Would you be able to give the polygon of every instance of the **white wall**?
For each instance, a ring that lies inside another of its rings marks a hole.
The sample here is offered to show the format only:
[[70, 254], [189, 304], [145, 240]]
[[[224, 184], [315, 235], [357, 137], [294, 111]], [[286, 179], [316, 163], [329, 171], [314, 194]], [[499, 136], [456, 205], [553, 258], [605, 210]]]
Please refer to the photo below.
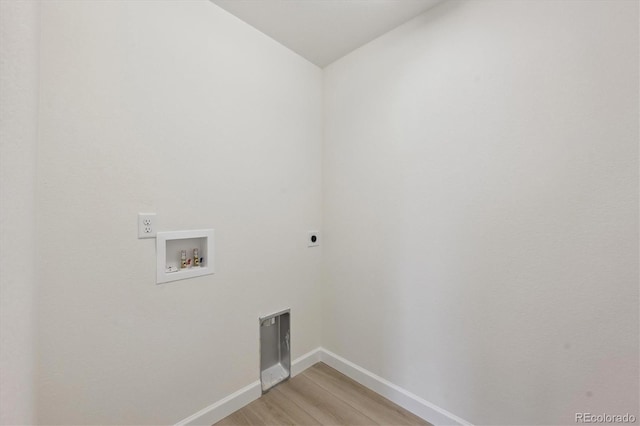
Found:
[[[306, 248], [307, 230], [321, 228], [321, 200], [322, 74], [321, 70], [207, 1], [53, 1], [42, 2], [41, 105], [38, 177], [40, 258], [39, 337], [40, 349], [39, 422], [45, 424], [163, 424], [177, 422], [259, 378], [258, 316], [291, 306], [292, 312], [292, 349], [294, 358], [320, 345], [320, 306], [318, 288], [321, 250]], [[137, 212], [156, 212], [160, 230], [216, 228], [216, 275], [161, 285], [155, 285], [155, 240], [137, 240]]]
[[324, 238], [326, 286], [323, 337], [325, 347], [475, 424], [574, 424], [575, 412], [638, 414], [638, 1], [469, 1], [444, 4], [328, 66], [325, 73]]
[[35, 365], [35, 311], [34, 306], [36, 277], [34, 263], [36, 253], [35, 226], [35, 157], [37, 138], [37, 84], [38, 12], [37, 3], [33, 1], [0, 1], [0, 236], [0, 424], [31, 424], [35, 417], [34, 369]]

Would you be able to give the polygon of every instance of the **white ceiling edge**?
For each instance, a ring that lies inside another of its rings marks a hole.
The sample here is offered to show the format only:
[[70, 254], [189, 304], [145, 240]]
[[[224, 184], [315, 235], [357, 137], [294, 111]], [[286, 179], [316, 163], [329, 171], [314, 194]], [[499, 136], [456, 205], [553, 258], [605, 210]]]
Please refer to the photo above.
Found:
[[428, 10], [443, 0], [210, 0], [215, 4], [322, 68], [354, 50]]

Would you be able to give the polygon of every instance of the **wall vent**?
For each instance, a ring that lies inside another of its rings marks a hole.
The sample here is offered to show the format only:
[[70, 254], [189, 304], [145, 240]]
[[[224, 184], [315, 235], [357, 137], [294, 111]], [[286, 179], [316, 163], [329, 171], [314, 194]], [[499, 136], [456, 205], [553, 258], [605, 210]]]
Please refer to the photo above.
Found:
[[290, 378], [291, 366], [290, 333], [290, 310], [287, 309], [282, 311], [259, 318], [260, 334], [260, 374], [262, 390], [263, 393], [280, 383]]

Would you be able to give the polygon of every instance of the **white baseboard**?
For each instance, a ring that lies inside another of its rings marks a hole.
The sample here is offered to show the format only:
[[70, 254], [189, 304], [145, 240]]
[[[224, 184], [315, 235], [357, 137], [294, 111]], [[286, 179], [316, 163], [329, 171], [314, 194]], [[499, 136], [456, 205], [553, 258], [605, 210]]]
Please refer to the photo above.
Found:
[[[249, 385], [220, 400], [179, 422], [174, 426], [186, 426], [205, 425], [209, 426], [224, 418], [255, 400], [259, 398], [262, 394], [260, 381], [255, 381]], [[291, 375], [295, 376], [320, 361], [321, 353], [321, 348], [317, 348], [292, 361], [291, 369]]]
[[357, 365], [323, 348], [320, 348], [320, 360], [338, 371], [416, 415], [436, 426], [445, 425], [455, 425], [472, 426], [471, 423], [425, 400]]
[[188, 426], [203, 425], [210, 426], [255, 400], [261, 396], [261, 386], [260, 381], [255, 381], [249, 385], [216, 402], [194, 414], [179, 422], [174, 426]]
[[[452, 425], [473, 426], [471, 423], [419, 397], [357, 365], [323, 348], [319, 347], [303, 355], [292, 362], [291, 375], [296, 376], [308, 368], [321, 361], [368, 388], [436, 426]], [[211, 425], [250, 403], [261, 396], [261, 386], [260, 381], [256, 381], [179, 422], [175, 426]]]
[[321, 361], [321, 356], [322, 348], [318, 347], [293, 361], [291, 368], [291, 377], [295, 376], [299, 374], [308, 368]]

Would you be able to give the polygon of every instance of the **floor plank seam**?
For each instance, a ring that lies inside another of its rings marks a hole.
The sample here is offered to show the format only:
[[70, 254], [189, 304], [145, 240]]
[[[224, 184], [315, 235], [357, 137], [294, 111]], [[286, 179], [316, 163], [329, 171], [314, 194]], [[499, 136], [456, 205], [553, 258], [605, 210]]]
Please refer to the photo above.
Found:
[[355, 411], [359, 413], [372, 421], [371, 425], [380, 425], [380, 424], [361, 411], [357, 409], [347, 402], [347, 401], [340, 399], [333, 395], [331, 391], [325, 388], [316, 382], [312, 379], [307, 377], [312, 384], [325, 391], [332, 397], [337, 400], [347, 405], [353, 409]]
[[[292, 400], [290, 400], [291, 403], [296, 406], [302, 411], [304, 412], [312, 418], [319, 424], [323, 424], [319, 420], [306, 410], [294, 401]], [[280, 392], [285, 399], [287, 397], [281, 392]], [[284, 383], [285, 385], [288, 381]], [[277, 388], [273, 390], [278, 390]]]
[[[375, 421], [375, 420], [371, 418], [356, 407], [355, 407], [347, 401], [345, 400], [339, 400], [341, 401], [352, 408], [354, 410], [358, 412], [364, 416], [372, 420], [374, 425], [379, 425], [381, 424]], [[309, 378], [311, 381], [319, 387], [323, 389], [328, 393], [333, 395], [330, 389], [328, 389], [316, 382], [311, 378]]]

